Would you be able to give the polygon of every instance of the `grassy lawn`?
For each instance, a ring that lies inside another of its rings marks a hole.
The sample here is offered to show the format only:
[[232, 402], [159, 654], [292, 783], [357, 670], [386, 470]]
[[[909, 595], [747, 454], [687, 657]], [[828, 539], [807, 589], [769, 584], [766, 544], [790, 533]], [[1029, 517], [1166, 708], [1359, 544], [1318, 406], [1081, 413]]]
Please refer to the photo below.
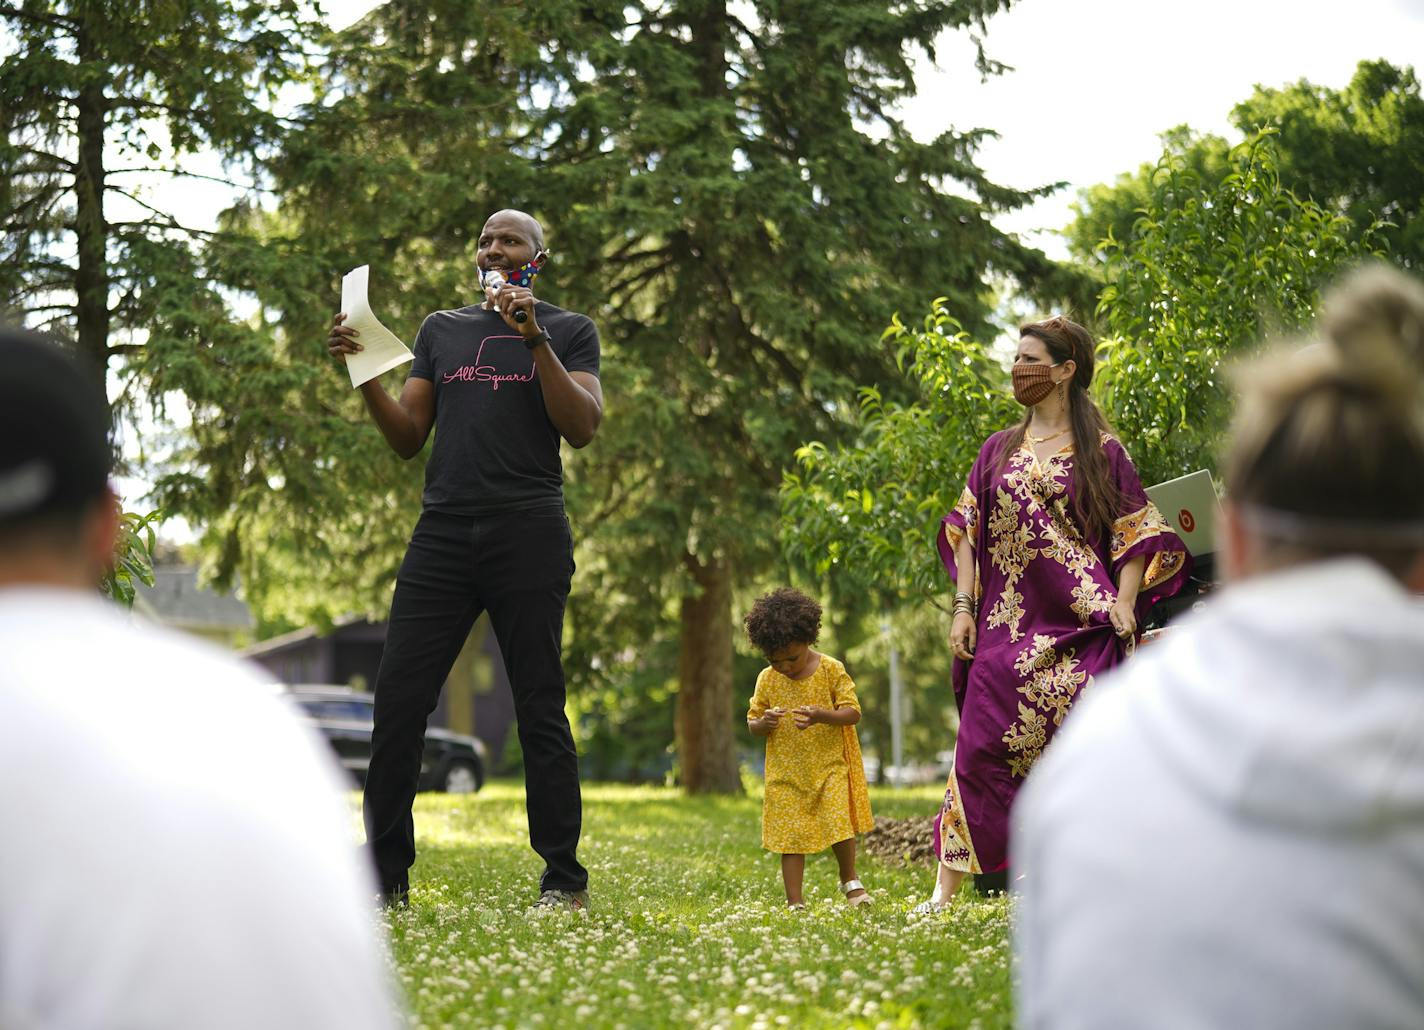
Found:
[[[932, 871], [894, 867], [862, 854], [860, 872], [877, 904], [852, 911], [838, 895], [835, 863], [829, 853], [807, 861], [807, 910], [792, 913], [784, 908], [777, 859], [759, 849], [759, 798], [691, 799], [664, 788], [586, 785], [584, 835], [579, 857], [590, 870], [593, 911], [587, 916], [528, 917], [542, 866], [527, 845], [522, 786], [496, 782], [473, 796], [420, 795], [415, 812], [420, 857], [412, 875], [411, 908], [386, 917], [399, 976], [419, 1026], [596, 1027], [1010, 1027], [1011, 1021], [1007, 902], [964, 894], [951, 913], [907, 923], [906, 909], [928, 893]], [[932, 813], [942, 794], [937, 788], [871, 791], [877, 816], [902, 817]]]

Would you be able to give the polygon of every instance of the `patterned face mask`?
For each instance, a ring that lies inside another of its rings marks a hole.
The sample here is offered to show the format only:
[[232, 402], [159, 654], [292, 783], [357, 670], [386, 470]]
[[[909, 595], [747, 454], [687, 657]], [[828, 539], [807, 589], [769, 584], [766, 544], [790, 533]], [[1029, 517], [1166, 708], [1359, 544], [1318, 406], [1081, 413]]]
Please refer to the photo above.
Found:
[[[509, 285], [528, 289], [541, 270], [544, 262], [544, 257], [541, 251], [533, 260], [507, 272], [500, 271], [499, 273]], [[480, 269], [479, 276], [481, 286], [487, 289], [487, 276], [491, 273]]]
[[1050, 368], [1059, 366], [1046, 366], [1039, 364], [1015, 364], [1011, 370], [1014, 394], [1017, 401], [1026, 407], [1033, 407], [1047, 398], [1057, 386], [1051, 379]]

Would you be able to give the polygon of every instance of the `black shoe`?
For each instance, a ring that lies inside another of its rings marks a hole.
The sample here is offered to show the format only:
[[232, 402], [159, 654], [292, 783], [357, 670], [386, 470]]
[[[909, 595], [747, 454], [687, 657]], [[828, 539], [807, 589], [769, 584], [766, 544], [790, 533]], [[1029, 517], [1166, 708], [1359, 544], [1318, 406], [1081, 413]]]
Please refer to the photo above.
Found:
[[408, 885], [398, 885], [390, 888], [383, 888], [380, 893], [380, 904], [382, 908], [388, 910], [409, 907], [408, 890]]

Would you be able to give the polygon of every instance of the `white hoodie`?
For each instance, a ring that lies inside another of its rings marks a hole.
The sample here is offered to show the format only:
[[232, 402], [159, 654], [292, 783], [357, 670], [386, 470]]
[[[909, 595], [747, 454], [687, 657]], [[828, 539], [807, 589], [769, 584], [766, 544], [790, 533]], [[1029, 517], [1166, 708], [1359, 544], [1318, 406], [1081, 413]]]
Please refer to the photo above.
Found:
[[1020, 897], [1015, 937], [1020, 963], [1018, 1018], [1020, 1027], [1144, 1028], [1424, 1028], [1424, 604], [1363, 559], [1314, 564], [1241, 583], [1089, 692], [1033, 774], [1014, 811], [1013, 864]]
[[207, 645], [129, 621], [111, 604], [69, 589], [0, 588], [0, 1028], [12, 1030], [391, 1030], [402, 1023], [374, 913], [375, 882], [357, 850], [346, 786], [329, 751], [258, 675]]

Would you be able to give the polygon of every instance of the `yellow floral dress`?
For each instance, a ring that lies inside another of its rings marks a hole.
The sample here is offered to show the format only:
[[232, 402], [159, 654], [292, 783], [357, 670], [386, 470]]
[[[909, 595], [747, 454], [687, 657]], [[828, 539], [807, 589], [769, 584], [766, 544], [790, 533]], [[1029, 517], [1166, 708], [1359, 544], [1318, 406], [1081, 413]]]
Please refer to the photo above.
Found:
[[803, 680], [791, 679], [769, 667], [759, 674], [747, 718], [758, 719], [771, 707], [788, 710], [766, 740], [766, 762], [762, 844], [768, 851], [785, 854], [813, 854], [872, 828], [872, 817], [856, 727], [817, 723], [803, 730], [797, 728], [790, 710], [806, 705], [860, 710], [853, 682], [840, 661], [823, 654], [815, 671]]

